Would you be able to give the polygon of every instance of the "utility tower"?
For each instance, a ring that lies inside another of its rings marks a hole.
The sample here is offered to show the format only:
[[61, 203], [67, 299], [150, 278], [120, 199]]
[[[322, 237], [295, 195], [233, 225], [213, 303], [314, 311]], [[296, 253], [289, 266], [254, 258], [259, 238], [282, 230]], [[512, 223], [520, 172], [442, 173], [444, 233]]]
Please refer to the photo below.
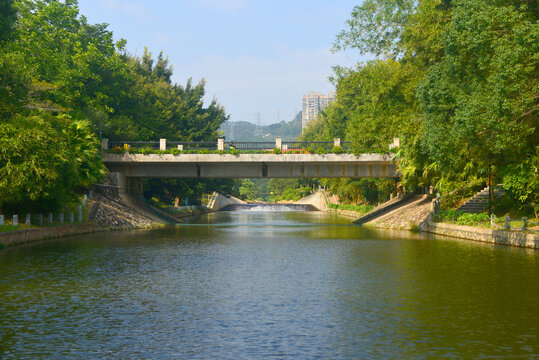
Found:
[[257, 136], [261, 136], [263, 135], [262, 132], [261, 121], [261, 117], [260, 113], [257, 113], [257, 123], [255, 131], [255, 135]]

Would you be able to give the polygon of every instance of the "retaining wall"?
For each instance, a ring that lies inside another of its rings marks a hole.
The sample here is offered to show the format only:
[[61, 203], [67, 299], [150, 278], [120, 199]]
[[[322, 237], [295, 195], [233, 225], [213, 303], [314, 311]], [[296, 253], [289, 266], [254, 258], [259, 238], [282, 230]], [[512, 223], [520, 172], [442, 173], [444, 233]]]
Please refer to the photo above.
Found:
[[527, 233], [501, 230], [451, 224], [433, 222], [430, 217], [421, 225], [421, 230], [431, 233], [482, 242], [504, 245], [539, 249], [539, 235]]
[[94, 224], [88, 223], [84, 224], [72, 224], [59, 226], [27, 229], [6, 232], [0, 233], [0, 244], [7, 246], [11, 246], [48, 239], [90, 233], [96, 231]]

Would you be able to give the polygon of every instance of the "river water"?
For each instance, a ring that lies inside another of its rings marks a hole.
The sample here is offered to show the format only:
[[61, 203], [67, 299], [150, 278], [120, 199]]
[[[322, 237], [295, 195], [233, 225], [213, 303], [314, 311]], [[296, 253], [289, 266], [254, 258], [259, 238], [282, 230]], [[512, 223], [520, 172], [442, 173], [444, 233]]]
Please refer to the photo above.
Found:
[[0, 358], [29, 359], [90, 358], [157, 359], [306, 359], [319, 358], [326, 359], [539, 358], [539, 252], [402, 232], [372, 230], [350, 225], [349, 220], [316, 212], [267, 212], [247, 211], [215, 213], [189, 220], [185, 224], [161, 230], [101, 233], [0, 251]]

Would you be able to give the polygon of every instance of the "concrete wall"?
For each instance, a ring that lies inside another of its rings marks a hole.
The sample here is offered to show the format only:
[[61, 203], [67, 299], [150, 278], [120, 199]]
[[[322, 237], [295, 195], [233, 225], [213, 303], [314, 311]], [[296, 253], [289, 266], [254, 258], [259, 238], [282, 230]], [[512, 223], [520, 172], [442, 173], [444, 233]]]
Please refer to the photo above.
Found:
[[228, 205], [235, 204], [245, 204], [246, 202], [232, 196], [228, 196], [228, 197], [221, 194], [218, 194], [215, 199], [211, 207], [212, 211], [218, 211]]
[[321, 211], [327, 211], [328, 207], [327, 202], [324, 195], [321, 191], [317, 191], [319, 192], [314, 193], [303, 198], [294, 203], [297, 204], [304, 204], [311, 205], [317, 209]]
[[86, 224], [74, 224], [51, 227], [35, 228], [12, 231], [0, 233], [0, 244], [11, 246], [32, 242], [48, 239], [82, 234], [94, 232], [96, 230], [93, 224], [88, 223]]
[[499, 230], [468, 226], [433, 222], [430, 216], [421, 226], [421, 230], [431, 233], [465, 239], [495, 244], [523, 247], [537, 249], [539, 249], [539, 235], [512, 231]]
[[[149, 178], [153, 177], [170, 178], [184, 177], [189, 178], [300, 178], [377, 177], [389, 178], [398, 177], [397, 169], [391, 155], [379, 154], [364, 154], [358, 157], [351, 154], [327, 154], [323, 155], [315, 154], [242, 154], [238, 155], [224, 154], [181, 154], [177, 155], [167, 154], [103, 154], [103, 161], [111, 172], [121, 172], [127, 179], [134, 178]], [[137, 184], [130, 185], [128, 180], [118, 182], [127, 187], [137, 188]]]

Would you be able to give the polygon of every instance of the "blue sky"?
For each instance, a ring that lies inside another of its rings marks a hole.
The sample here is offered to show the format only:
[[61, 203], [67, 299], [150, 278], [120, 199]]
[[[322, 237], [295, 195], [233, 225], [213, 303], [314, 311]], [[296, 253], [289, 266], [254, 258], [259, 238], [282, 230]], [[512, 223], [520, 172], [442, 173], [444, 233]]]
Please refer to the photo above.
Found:
[[247, 121], [256, 122], [258, 112], [261, 117], [261, 122], [266, 124], [283, 120], [290, 121], [296, 110], [301, 111], [301, 95], [311, 90], [326, 92], [334, 89], [327, 79], [331, 72], [331, 66], [338, 65], [352, 66], [362, 58], [355, 52], [333, 54], [329, 51], [337, 33], [343, 29], [351, 11], [360, 1], [345, 0], [331, 1], [309, 0], [176, 0], [79, 0], [80, 12], [87, 17], [90, 23], [108, 23], [116, 39], [125, 38], [128, 42], [128, 52], [141, 55], [145, 45], [156, 55], [163, 49], [174, 69], [173, 81], [183, 85], [190, 76], [196, 84], [202, 79], [206, 79], [206, 98], [209, 102], [214, 96], [231, 116], [231, 121]]

